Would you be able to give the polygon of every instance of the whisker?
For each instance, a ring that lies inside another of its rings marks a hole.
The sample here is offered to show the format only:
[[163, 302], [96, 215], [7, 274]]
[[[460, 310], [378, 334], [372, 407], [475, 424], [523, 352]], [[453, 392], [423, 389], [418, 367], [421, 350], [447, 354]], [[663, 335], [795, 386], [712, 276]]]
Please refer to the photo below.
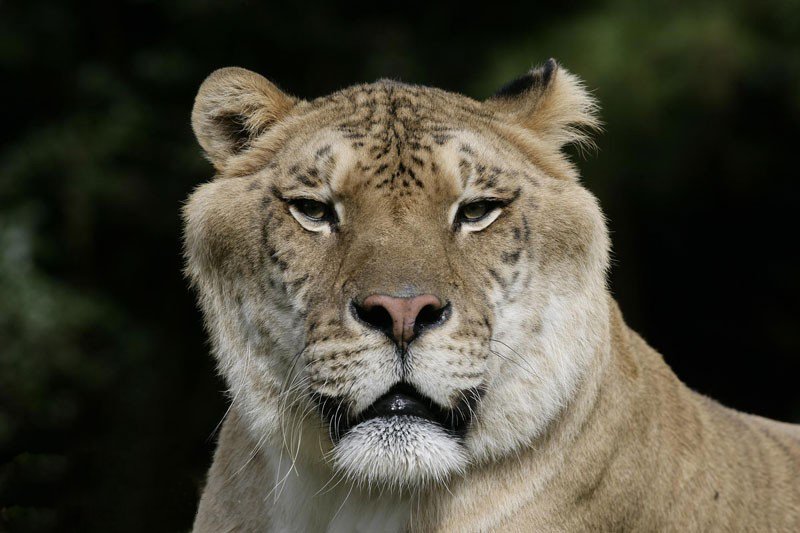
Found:
[[345, 504], [348, 500], [352, 492], [354, 486], [351, 484], [350, 490], [348, 492], [339, 508], [332, 518], [330, 522], [334, 522], [340, 511], [341, 511]]
[[246, 376], [248, 372], [251, 358], [251, 346], [248, 342], [245, 360], [245, 365], [242, 377], [238, 387], [231, 400], [225, 412], [209, 436], [207, 437], [206, 442], [210, 442], [212, 438], [216, 435], [229, 414], [235, 403], [245, 386]]
[[[532, 377], [536, 379], [540, 379], [540, 377], [533, 368], [528, 363], [528, 367], [523, 366], [520, 361], [516, 361], [510, 357], [504, 355], [490, 348], [489, 351], [495, 355], [517, 366], [526, 372]], [[507, 349], [517, 356], [521, 361], [525, 360], [520, 353], [512, 349], [508, 344], [496, 339], [488, 339], [491, 341], [499, 344]]]

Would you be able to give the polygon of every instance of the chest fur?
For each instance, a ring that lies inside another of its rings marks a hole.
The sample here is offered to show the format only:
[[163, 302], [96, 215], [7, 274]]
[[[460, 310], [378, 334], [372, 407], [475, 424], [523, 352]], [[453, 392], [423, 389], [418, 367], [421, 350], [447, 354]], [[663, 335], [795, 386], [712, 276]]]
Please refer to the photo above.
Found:
[[323, 466], [304, 464], [300, 461], [294, 462], [276, 450], [269, 454], [269, 461], [276, 476], [275, 489], [269, 496], [270, 521], [274, 531], [324, 531], [329, 533], [360, 532], [400, 532], [406, 529], [412, 508], [410, 498], [396, 494], [373, 492], [357, 487], [336, 476]]

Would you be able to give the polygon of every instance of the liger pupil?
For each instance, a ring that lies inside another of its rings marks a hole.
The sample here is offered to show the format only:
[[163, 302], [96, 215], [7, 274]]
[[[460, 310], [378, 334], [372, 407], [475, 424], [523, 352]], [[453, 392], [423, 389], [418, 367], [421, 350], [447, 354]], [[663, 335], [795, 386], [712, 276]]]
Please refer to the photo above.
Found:
[[326, 209], [325, 205], [319, 202], [309, 201], [303, 201], [299, 206], [304, 215], [310, 218], [319, 219], [324, 218], [326, 213]]
[[465, 218], [470, 219], [475, 219], [480, 218], [486, 214], [487, 207], [485, 202], [476, 202], [471, 204], [467, 204], [463, 209], [463, 214]]

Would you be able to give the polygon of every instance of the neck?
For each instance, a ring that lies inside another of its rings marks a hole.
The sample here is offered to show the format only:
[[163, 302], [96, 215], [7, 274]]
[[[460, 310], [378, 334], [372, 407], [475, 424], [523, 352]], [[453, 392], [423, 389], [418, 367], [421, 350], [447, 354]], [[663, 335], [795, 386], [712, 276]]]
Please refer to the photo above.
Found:
[[402, 531], [408, 521], [410, 510], [410, 499], [402, 494], [370, 492], [352, 484], [333, 473], [327, 464], [300, 459], [292, 461], [284, 451], [282, 458], [279, 448], [265, 450], [275, 474], [275, 489], [267, 499], [270, 509], [272, 531], [325, 531], [330, 533], [360, 531]]
[[234, 407], [229, 413], [222, 428], [216, 453], [200, 503], [193, 531], [316, 531], [339, 532], [362, 531], [403, 531], [412, 512], [410, 497], [394, 493], [382, 494], [362, 490], [336, 476], [320, 456], [319, 448], [313, 453], [308, 443], [318, 444], [315, 436], [308, 432], [291, 454], [282, 442], [259, 442], [246, 427], [246, 423]]

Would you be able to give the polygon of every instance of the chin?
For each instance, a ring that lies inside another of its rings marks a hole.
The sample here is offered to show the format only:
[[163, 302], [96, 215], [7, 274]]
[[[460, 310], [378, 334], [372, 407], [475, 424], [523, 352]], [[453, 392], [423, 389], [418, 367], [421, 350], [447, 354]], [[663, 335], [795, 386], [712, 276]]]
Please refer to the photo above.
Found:
[[464, 401], [451, 408], [442, 406], [421, 394], [413, 385], [401, 383], [394, 386], [355, 418], [337, 416], [341, 411], [339, 404], [332, 400], [322, 401], [323, 415], [329, 422], [330, 434], [334, 445], [330, 455], [334, 468], [343, 476], [358, 485], [369, 489], [411, 491], [433, 484], [445, 482], [450, 476], [463, 474], [468, 464], [468, 451], [463, 442], [481, 393], [477, 390], [465, 391], [461, 396]]
[[423, 487], [431, 483], [441, 483], [451, 476], [463, 474], [468, 463], [466, 451], [459, 438], [435, 422], [415, 416], [402, 415], [373, 418], [360, 423], [349, 430], [334, 447], [332, 454], [333, 462], [336, 469], [357, 484], [371, 489], [410, 490]]

